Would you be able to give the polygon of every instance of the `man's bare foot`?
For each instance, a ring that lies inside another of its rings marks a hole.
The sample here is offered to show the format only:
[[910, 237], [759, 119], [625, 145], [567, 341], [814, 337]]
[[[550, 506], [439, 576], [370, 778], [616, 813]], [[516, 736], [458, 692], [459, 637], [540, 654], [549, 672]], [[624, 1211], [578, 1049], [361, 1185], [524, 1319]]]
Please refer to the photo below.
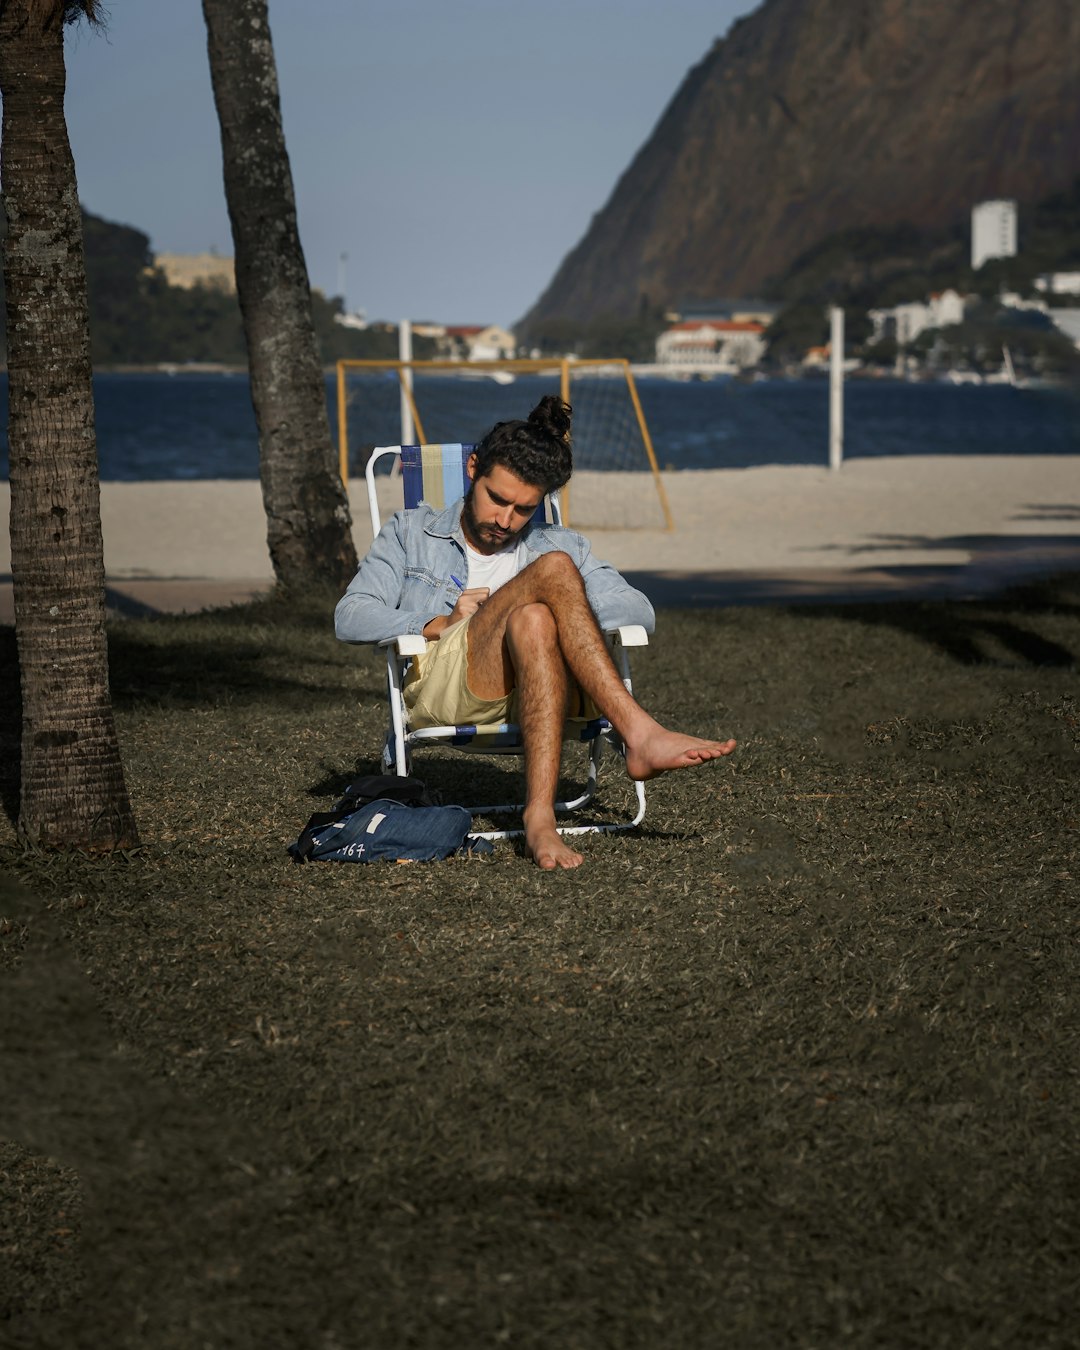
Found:
[[674, 732], [654, 723], [653, 728], [635, 740], [634, 744], [626, 743], [625, 760], [628, 774], [632, 779], [644, 781], [664, 772], [694, 766], [732, 753], [736, 746], [736, 741], [732, 739], [721, 742], [710, 741]]
[[568, 846], [556, 829], [553, 816], [531, 823], [527, 812], [524, 821], [525, 841], [532, 858], [542, 870], [571, 869], [580, 866], [584, 860], [583, 856]]

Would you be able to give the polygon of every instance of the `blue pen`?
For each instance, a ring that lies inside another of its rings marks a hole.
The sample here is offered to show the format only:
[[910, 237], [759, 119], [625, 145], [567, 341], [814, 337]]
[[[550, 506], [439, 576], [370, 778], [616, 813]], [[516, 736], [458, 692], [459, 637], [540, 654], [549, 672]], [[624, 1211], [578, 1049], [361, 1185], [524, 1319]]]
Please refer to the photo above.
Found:
[[451, 574], [450, 579], [460, 590], [464, 591], [466, 588], [464, 583], [455, 575]]

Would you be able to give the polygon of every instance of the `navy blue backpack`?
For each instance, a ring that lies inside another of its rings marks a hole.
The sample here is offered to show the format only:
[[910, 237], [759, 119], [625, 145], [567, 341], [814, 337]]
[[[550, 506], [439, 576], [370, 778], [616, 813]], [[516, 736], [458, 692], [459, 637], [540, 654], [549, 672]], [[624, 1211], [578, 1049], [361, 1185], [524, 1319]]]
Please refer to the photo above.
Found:
[[352, 783], [331, 811], [313, 814], [296, 842], [287, 849], [297, 863], [318, 860], [358, 862], [443, 859], [459, 851], [486, 852], [493, 848], [488, 841], [469, 836], [472, 815], [462, 806], [443, 806], [437, 795], [415, 778], [371, 774]]

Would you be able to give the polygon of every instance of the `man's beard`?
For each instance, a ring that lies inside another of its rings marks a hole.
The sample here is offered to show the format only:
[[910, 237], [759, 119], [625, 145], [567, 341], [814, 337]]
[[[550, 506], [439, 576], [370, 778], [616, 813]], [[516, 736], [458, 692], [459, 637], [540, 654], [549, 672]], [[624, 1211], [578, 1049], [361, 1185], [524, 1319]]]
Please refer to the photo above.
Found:
[[492, 524], [484, 524], [478, 521], [475, 513], [474, 490], [471, 486], [463, 501], [462, 520], [463, 529], [467, 539], [478, 552], [498, 552], [522, 531], [503, 530]]

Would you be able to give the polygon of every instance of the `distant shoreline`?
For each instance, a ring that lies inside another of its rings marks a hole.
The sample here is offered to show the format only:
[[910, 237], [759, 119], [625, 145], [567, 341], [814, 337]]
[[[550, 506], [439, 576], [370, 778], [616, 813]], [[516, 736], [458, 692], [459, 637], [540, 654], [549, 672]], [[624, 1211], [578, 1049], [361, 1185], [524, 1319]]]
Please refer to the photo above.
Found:
[[[822, 368], [767, 370], [753, 368], [736, 372], [705, 367], [671, 366], [630, 362], [630, 371], [636, 379], [658, 379], [676, 383], [707, 382], [732, 382], [740, 384], [801, 381], [826, 382], [829, 370]], [[95, 376], [166, 376], [179, 378], [202, 376], [250, 376], [249, 367], [245, 365], [205, 362], [99, 365], [92, 368]], [[950, 380], [948, 372], [917, 372], [903, 377], [886, 368], [869, 367], [845, 372], [844, 381], [907, 384], [957, 383]], [[1044, 377], [1038, 383], [1041, 388], [1080, 389], [1080, 380], [1064, 376]], [[336, 375], [336, 363], [322, 366], [323, 377], [330, 379]], [[0, 375], [8, 375], [7, 366], [0, 364]], [[461, 362], [462, 372], [469, 372], [469, 363]], [[979, 379], [971, 383], [996, 383]], [[553, 364], [562, 358], [552, 358]]]

